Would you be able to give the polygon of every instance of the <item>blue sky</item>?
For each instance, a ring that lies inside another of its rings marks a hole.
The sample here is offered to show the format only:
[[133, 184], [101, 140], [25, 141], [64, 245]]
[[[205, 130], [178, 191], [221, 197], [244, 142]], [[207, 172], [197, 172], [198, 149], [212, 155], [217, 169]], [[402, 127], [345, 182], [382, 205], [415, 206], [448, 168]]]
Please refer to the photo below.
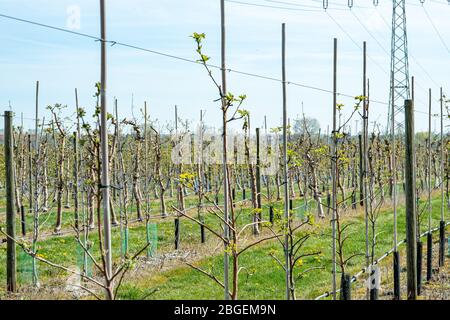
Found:
[[[281, 77], [280, 47], [282, 22], [287, 23], [287, 76], [290, 81], [328, 89], [332, 88], [332, 51], [333, 37], [337, 37], [339, 42], [338, 91], [356, 96], [361, 94], [362, 52], [321, 8], [321, 1], [309, 0], [279, 0], [285, 2], [317, 7], [315, 11], [300, 11], [303, 7], [262, 0], [241, 0], [247, 3], [288, 8], [292, 10], [253, 6], [227, 1], [228, 64], [230, 68], [277, 78]], [[71, 116], [74, 111], [74, 88], [78, 88], [81, 106], [92, 111], [95, 101], [92, 97], [95, 83], [99, 78], [99, 42], [0, 18], [0, 106], [7, 111], [9, 103], [18, 116], [23, 113], [26, 126], [31, 126], [34, 115], [34, 93], [36, 80], [40, 81], [40, 104], [42, 110], [49, 104], [60, 103], [69, 105], [65, 115]], [[200, 109], [206, 110], [206, 121], [211, 125], [220, 126], [220, 112], [216, 90], [200, 66], [126, 48], [115, 46], [108, 49], [108, 101], [111, 109], [114, 96], [118, 98], [120, 118], [139, 116], [139, 110], [147, 100], [151, 117], [163, 123], [173, 120], [174, 105], [178, 105], [180, 117], [194, 122], [199, 120]], [[193, 40], [188, 36], [194, 32], [203, 32], [207, 34], [204, 50], [214, 64], [220, 64], [220, 21], [219, 0], [107, 0], [108, 39], [127, 43], [191, 59], [196, 59]], [[357, 1], [359, 8], [345, 9], [346, 0], [332, 0], [329, 12], [359, 45], [367, 40], [369, 56], [368, 74], [371, 85], [371, 99], [387, 101], [389, 88], [389, 56], [384, 50], [390, 51], [390, 31], [385, 22], [391, 23], [391, 1], [381, 1], [376, 9], [370, 0]], [[427, 87], [433, 89], [434, 113], [439, 111], [437, 82], [449, 91], [450, 54], [441, 42], [427, 18], [419, 0], [407, 0], [408, 30], [411, 72], [417, 78], [416, 109], [427, 112]], [[76, 31], [94, 35], [99, 33], [98, 0], [0, 0], [0, 13], [66, 28], [68, 19], [67, 8], [76, 4], [81, 10], [81, 29]], [[229, 73], [229, 92], [248, 95], [244, 106], [251, 112], [253, 126], [261, 126], [266, 114], [270, 127], [279, 126], [281, 119], [281, 84]], [[288, 86], [288, 112], [291, 119], [302, 113], [301, 104], [306, 115], [317, 118], [324, 129], [331, 122], [332, 95], [294, 86]], [[426, 9], [439, 29], [446, 44], [450, 47], [450, 7], [445, 0], [425, 1]], [[387, 105], [371, 104], [372, 121], [376, 120], [385, 126], [387, 114]], [[426, 130], [427, 116], [419, 113], [415, 116], [417, 130]], [[351, 112], [353, 99], [338, 98]], [[359, 23], [357, 16], [377, 39], [377, 43]], [[433, 81], [423, 72], [418, 63], [429, 72]], [[130, 106], [134, 96], [134, 112]]]

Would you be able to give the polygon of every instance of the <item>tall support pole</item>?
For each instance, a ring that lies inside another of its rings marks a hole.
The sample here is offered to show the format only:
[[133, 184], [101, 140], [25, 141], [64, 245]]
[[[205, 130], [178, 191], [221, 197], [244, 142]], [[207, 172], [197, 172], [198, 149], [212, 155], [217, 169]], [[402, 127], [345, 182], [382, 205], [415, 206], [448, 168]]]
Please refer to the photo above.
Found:
[[[414, 201], [416, 216], [415, 222], [416, 224], [416, 233], [415, 231], [417, 245], [416, 246], [416, 261], [417, 265], [416, 269], [417, 283], [417, 295], [421, 295], [422, 277], [422, 267], [423, 245], [420, 235], [421, 233], [421, 227], [420, 222], [417, 216], [418, 210], [418, 206], [417, 199], [418, 197], [416, 185], [414, 182], [414, 187], [415, 197]], [[411, 78], [411, 94], [412, 106], [416, 105], [415, 104], [415, 78], [413, 75]], [[416, 155], [414, 151], [413, 156], [414, 165], [416, 163]], [[406, 168], [405, 170], [405, 180], [406, 178]], [[416, 175], [414, 175], [414, 179], [416, 179]], [[405, 183], [406, 185], [406, 180]]]
[[[35, 160], [37, 164], [38, 156], [38, 129], [39, 121], [38, 117], [39, 113], [39, 81], [37, 81], [36, 84], [36, 91], [35, 95], [36, 99], [35, 104], [35, 119], [34, 146], [33, 150], [34, 149], [36, 157]], [[37, 166], [34, 171], [34, 179], [35, 177], [34, 186], [34, 209], [32, 206], [30, 209], [31, 212], [34, 212], [38, 207], [37, 200], [38, 202], [38, 198], [37, 181], [38, 173]], [[32, 181], [32, 177], [30, 177], [30, 186]], [[31, 190], [30, 188], [30, 192], [31, 194]]]
[[[32, 142], [32, 138], [31, 134], [27, 134], [28, 140], [28, 170], [29, 170], [28, 174], [29, 194], [29, 203], [30, 207], [29, 208], [29, 212], [32, 213], [34, 212], [33, 197], [34, 197], [33, 190], [34, 186], [33, 185], [33, 165]], [[25, 224], [26, 222], [26, 215], [24, 215], [22, 223]]]
[[[395, 121], [395, 110], [394, 101], [392, 101], [391, 108], [391, 129], [392, 159], [392, 183], [393, 187], [392, 191], [393, 211], [394, 228], [393, 233], [394, 250], [393, 255], [393, 262], [394, 284], [394, 299], [399, 301], [401, 296], [400, 287], [400, 258], [398, 250], [398, 228], [397, 205], [397, 163], [396, 154]], [[393, 77], [391, 77], [391, 83], [392, 87], [394, 86]], [[390, 97], [393, 99], [393, 96]]]
[[[105, 270], [107, 281], [107, 286], [111, 285], [110, 281], [112, 276], [112, 262], [111, 227], [109, 201], [109, 191], [110, 187], [109, 174], [109, 156], [108, 143], [107, 120], [106, 90], [107, 86], [106, 53], [106, 28], [105, 5], [105, 0], [100, 0], [101, 35], [101, 86], [100, 90], [101, 100], [101, 144], [102, 166], [101, 184], [103, 204], [103, 218], [104, 238]], [[113, 299], [112, 290], [108, 290], [107, 297], [109, 299]]]
[[[37, 165], [34, 171], [35, 185], [35, 199], [33, 211], [34, 215], [33, 224], [33, 232], [32, 251], [36, 254], [36, 246], [38, 237], [39, 229], [39, 219], [38, 188], [38, 168]], [[39, 157], [39, 137], [38, 133], [39, 121], [39, 81], [36, 82], [35, 103], [35, 134], [34, 141], [35, 139], [35, 144], [36, 164]], [[33, 255], [32, 260], [32, 273], [33, 285], [38, 288], [39, 285], [37, 270], [37, 262], [35, 257]], [[45, 204], [45, 198], [44, 201]]]
[[427, 281], [431, 280], [432, 274], [432, 252], [433, 248], [431, 227], [432, 221], [432, 208], [431, 195], [432, 187], [431, 183], [432, 175], [431, 173], [432, 159], [431, 151], [432, 153], [431, 142], [431, 131], [432, 113], [431, 115], [432, 107], [432, 92], [429, 88], [429, 98], [428, 131], [428, 161], [427, 165], [428, 181], [428, 217], [427, 250]]
[[445, 260], [445, 221], [444, 208], [445, 204], [444, 185], [444, 173], [445, 175], [444, 168], [444, 137], [443, 130], [444, 132], [443, 121], [443, 91], [441, 86], [440, 91], [440, 145], [441, 143], [440, 152], [440, 175], [441, 179], [440, 183], [441, 199], [441, 208], [440, 214], [441, 218], [440, 225], [440, 230], [439, 253], [439, 267], [443, 267]]
[[[262, 209], [261, 178], [261, 171], [260, 150], [260, 128], [256, 128], [256, 181], [257, 199], [257, 203], [258, 209]], [[261, 213], [258, 213], [258, 221], [261, 222], [262, 218]]]
[[147, 258], [151, 258], [152, 254], [152, 246], [154, 249], [155, 245], [152, 241], [150, 234], [150, 202], [149, 181], [148, 158], [148, 143], [149, 139], [148, 128], [148, 118], [147, 103], [145, 100], [144, 105], [144, 137], [145, 141], [144, 146], [144, 171], [145, 179], [144, 177], [145, 200], [146, 203], [145, 208], [146, 230], [146, 239], [148, 244], [152, 243], [147, 249]]
[[[88, 235], [88, 229], [85, 204], [85, 190], [82, 179], [77, 179], [79, 180], [74, 183], [78, 184], [78, 188], [81, 189], [81, 203], [83, 234], [83, 243], [85, 247], [87, 247]], [[77, 118], [76, 131], [78, 144], [81, 139], [81, 128], [79, 108], [78, 91], [75, 87], [75, 103]], [[79, 159], [78, 168], [78, 177], [82, 176], [83, 164], [83, 156], [81, 151], [77, 149], [76, 155]], [[83, 269], [82, 271], [85, 276], [88, 269], [88, 255], [86, 251], [87, 250], [83, 250]]]
[[[284, 212], [285, 224], [286, 230], [289, 230], [290, 223], [289, 200], [289, 179], [288, 175], [287, 138], [287, 125], [288, 127], [287, 120], [288, 122], [287, 113], [287, 101], [286, 78], [286, 33], [285, 22], [282, 25], [282, 83], [283, 105], [283, 172], [284, 194]], [[290, 279], [289, 274], [290, 274], [289, 251], [289, 238], [286, 231], [284, 242], [285, 268], [286, 300], [290, 300]]]
[[410, 98], [408, 48], [406, 17], [406, 7], [405, 0], [393, 0], [392, 23], [391, 48], [391, 84], [392, 82], [390, 93], [391, 97], [389, 101], [390, 105], [388, 109], [388, 122], [387, 130], [389, 130], [392, 110], [396, 110], [393, 113], [401, 115], [403, 112], [403, 106], [404, 100]]
[[[271, 202], [272, 197], [271, 196], [271, 191], [270, 187], [271, 179], [269, 175], [265, 175], [266, 183], [267, 194], [267, 198], [268, 202]], [[267, 117], [265, 114], [264, 119], [264, 132], [266, 143], [266, 147], [270, 146], [269, 145], [270, 140], [267, 133]]]
[[337, 294], [336, 292], [337, 288], [336, 277], [336, 229], [337, 207], [337, 131], [337, 116], [336, 112], [337, 106], [337, 38], [334, 38], [333, 61], [333, 125], [332, 138], [333, 142], [332, 147], [332, 173], [331, 171], [332, 179], [332, 240], [332, 279], [333, 299], [336, 300]]
[[29, 194], [29, 208], [28, 212], [32, 213], [33, 211], [33, 186], [32, 182], [33, 178], [33, 175], [32, 170], [33, 172], [32, 163], [32, 141], [31, 134], [27, 134], [28, 140], [28, 170], [29, 170], [28, 174]]
[[78, 135], [76, 131], [73, 133], [73, 137], [74, 159], [73, 173], [74, 177], [74, 193], [73, 198], [74, 196], [74, 222], [75, 228], [78, 232], [79, 228], [79, 166], [78, 139]]
[[15, 190], [14, 167], [14, 155], [13, 138], [12, 119], [13, 115], [12, 111], [5, 111], [4, 117], [5, 121], [4, 126], [4, 131], [5, 137], [4, 144], [5, 148], [6, 190], [6, 213], [7, 235], [8, 235], [7, 242], [7, 292], [15, 292], [17, 288], [16, 283], [16, 258], [15, 231]]
[[364, 206], [364, 189], [363, 160], [363, 136], [362, 134], [358, 134], [358, 139], [359, 159], [359, 198], [360, 206]]
[[[174, 220], [174, 240], [175, 250], [179, 250], [180, 236], [180, 221], [179, 214], [177, 214], [177, 216]], [[178, 206], [179, 210], [184, 211], [184, 209], [182, 203], [182, 192], [183, 192], [181, 184], [177, 183], [177, 192]], [[174, 110], [175, 130], [175, 134], [176, 140], [178, 143], [178, 108], [175, 104]], [[176, 174], [177, 178], [181, 172], [180, 165], [177, 165], [175, 169]]]
[[[369, 194], [367, 185], [368, 175], [367, 171], [368, 163], [368, 113], [367, 72], [367, 45], [364, 40], [363, 47], [363, 94], [364, 98], [363, 103], [363, 166], [363, 177], [362, 181], [363, 183], [364, 197], [363, 199], [365, 216], [364, 214], [365, 226], [365, 254], [366, 270], [368, 270], [370, 263], [369, 240], [369, 213], [368, 198]], [[370, 297], [369, 287], [366, 291], [367, 299], [371, 298]]]
[[414, 108], [412, 100], [406, 100], [405, 103], [405, 182], [406, 204], [406, 229], [407, 251], [407, 298], [414, 301], [417, 297], [417, 231], [416, 227], [417, 225], [416, 204], [415, 161], [414, 116]]
[[39, 81], [37, 81], [36, 84], [35, 103], [35, 138], [34, 136], [35, 142], [35, 149], [39, 148], [38, 147], [38, 143], [39, 139], [38, 134], [39, 120], [38, 115], [39, 117]]
[[[226, 110], [227, 106], [225, 97], [227, 94], [226, 67], [226, 37], [225, 14], [225, 0], [221, 0], [220, 4], [221, 12], [221, 66], [222, 86], [221, 88], [223, 96], [221, 98], [223, 114], [223, 128], [222, 132], [223, 138], [223, 183], [224, 205], [224, 219], [225, 223], [224, 227], [225, 249], [227, 249], [230, 237], [229, 220], [229, 199], [228, 192], [229, 194], [227, 159], [227, 115]], [[229, 289], [229, 256], [226, 250], [224, 252], [224, 290], [225, 300], [230, 300]]]

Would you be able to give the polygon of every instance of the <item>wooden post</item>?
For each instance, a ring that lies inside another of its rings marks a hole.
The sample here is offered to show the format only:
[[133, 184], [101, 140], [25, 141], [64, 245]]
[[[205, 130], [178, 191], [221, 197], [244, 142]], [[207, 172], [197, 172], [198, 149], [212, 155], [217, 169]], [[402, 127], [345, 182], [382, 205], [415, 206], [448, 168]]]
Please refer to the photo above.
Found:
[[105, 272], [107, 280], [106, 286], [108, 286], [107, 295], [108, 300], [114, 298], [114, 294], [111, 281], [112, 275], [112, 255], [111, 232], [110, 207], [109, 190], [110, 190], [109, 167], [109, 160], [107, 120], [107, 103], [106, 90], [107, 86], [106, 53], [106, 27], [105, 4], [105, 0], [100, 0], [101, 35], [101, 86], [100, 90], [101, 100], [101, 111], [100, 109], [101, 126], [100, 130], [101, 138], [102, 171], [101, 176], [101, 184], [103, 200], [103, 220], [104, 236]]
[[180, 237], [180, 220], [178, 216], [174, 219], [174, 238], [175, 250], [177, 250], [179, 249]]
[[272, 204], [269, 208], [269, 220], [272, 226], [273, 226], [274, 222], [274, 213]]
[[74, 157], [74, 190], [74, 209], [75, 229], [79, 231], [79, 164], [78, 143], [78, 133], [74, 131], [73, 135]]
[[[230, 300], [229, 287], [229, 256], [227, 252], [229, 243], [230, 233], [228, 222], [229, 222], [229, 194], [227, 158], [227, 126], [226, 101], [223, 96], [221, 100], [223, 112], [222, 118], [223, 126], [222, 134], [223, 136], [223, 162], [222, 166], [223, 174], [223, 184], [224, 206], [224, 240], [225, 238], [224, 245], [225, 248], [224, 253], [224, 296], [225, 300]], [[226, 67], [226, 42], [225, 9], [225, 0], [221, 0], [220, 4], [221, 14], [221, 75], [222, 85], [221, 90], [224, 96], [227, 94], [227, 85], [226, 76], [227, 72]]]
[[428, 138], [428, 171], [428, 215], [428, 223], [427, 246], [427, 281], [430, 281], [432, 276], [432, 256], [433, 248], [431, 227], [432, 221], [432, 203], [431, 194], [432, 188], [431, 181], [432, 177], [431, 170], [432, 163], [432, 159], [431, 151], [432, 153], [431, 142], [431, 127], [432, 113], [431, 115], [432, 107], [432, 92], [429, 88], [429, 112], [428, 119], [429, 117]]
[[26, 216], [24, 207], [23, 204], [20, 208], [21, 222], [21, 228], [22, 236], [25, 237], [26, 235]]
[[351, 278], [349, 274], [342, 274], [341, 279], [341, 285], [340, 300], [351, 300]]
[[412, 100], [405, 100], [405, 175], [406, 209], [406, 220], [407, 258], [407, 298], [414, 301], [417, 297], [417, 234], [416, 235], [417, 227], [416, 203], [415, 162], [414, 116], [414, 108]]
[[421, 240], [417, 241], [417, 269], [416, 274], [417, 272], [417, 295], [421, 296], [422, 282], [422, 274], [423, 268], [422, 264], [423, 254], [423, 244]]
[[359, 200], [360, 206], [364, 206], [364, 185], [363, 166], [363, 153], [364, 155], [363, 148], [362, 135], [360, 134], [358, 135], [359, 157]]
[[[39, 158], [39, 149], [40, 151], [38, 130], [39, 124], [39, 81], [36, 82], [35, 101], [35, 135], [34, 139], [35, 145], [35, 151], [36, 159], [35, 157], [36, 168], [34, 171], [35, 197], [33, 213], [33, 230], [32, 251], [36, 252], [37, 241], [38, 237], [39, 227], [38, 189], [39, 181], [39, 173], [37, 165]], [[39, 286], [37, 270], [37, 262], [35, 257], [32, 258], [33, 285], [37, 287]], [[46, 207], [47, 200], [47, 196], [44, 191], [44, 207]], [[23, 228], [25, 228], [25, 215], [23, 221]], [[44, 182], [44, 188], [46, 188], [46, 182]]]
[[[271, 202], [271, 191], [270, 186], [271, 180], [270, 175], [266, 175], [265, 178], [266, 178], [266, 182], [267, 198], [268, 202]], [[266, 148], [268, 148], [269, 144], [269, 138], [267, 132], [267, 118], [265, 114], [264, 119], [264, 131], [266, 142]]]
[[[394, 95], [392, 95], [391, 99], [391, 140], [392, 148], [391, 146], [392, 154], [392, 192], [394, 229], [393, 232], [393, 242], [394, 247], [393, 258], [394, 288], [394, 300], [401, 300], [400, 277], [400, 258], [397, 245], [398, 243], [398, 228], [397, 205], [397, 169], [396, 150], [395, 127], [395, 102]], [[394, 92], [394, 78], [392, 73], [391, 79], [393, 80], [391, 82], [392, 92]]]
[[33, 212], [33, 186], [32, 179], [33, 175], [32, 170], [33, 172], [32, 163], [32, 149], [31, 134], [28, 134], [28, 168], [29, 172], [28, 173], [29, 193], [29, 210], [28, 210], [30, 213]]
[[440, 145], [441, 143], [440, 152], [440, 171], [441, 183], [440, 187], [441, 195], [441, 202], [440, 215], [441, 213], [440, 229], [439, 236], [440, 234], [439, 249], [439, 267], [443, 267], [445, 260], [445, 222], [444, 207], [445, 203], [444, 186], [444, 149], [443, 126], [443, 90], [441, 86], [440, 91]]
[[[363, 47], [363, 94], [364, 98], [363, 103], [363, 166], [363, 182], [364, 198], [363, 196], [365, 215], [365, 256], [366, 268], [369, 268], [370, 262], [369, 237], [369, 204], [368, 202], [369, 190], [367, 185], [368, 181], [368, 143], [368, 102], [367, 95], [368, 97], [367, 88], [367, 46], [364, 40]], [[366, 293], [367, 298], [370, 298], [370, 293], [368, 289]]]
[[17, 288], [16, 281], [16, 246], [14, 241], [15, 237], [15, 197], [14, 162], [13, 132], [12, 123], [12, 119], [13, 115], [12, 111], [5, 111], [4, 118], [5, 118], [4, 131], [5, 138], [4, 141], [5, 153], [6, 185], [6, 213], [7, 235], [8, 235], [7, 242], [7, 292], [15, 292]]
[[[179, 250], [180, 236], [180, 219], [179, 217], [181, 216], [178, 212], [174, 221], [174, 234], [175, 250]], [[177, 183], [177, 194], [178, 206], [179, 210], [184, 212], [183, 199], [183, 194], [182, 187], [180, 183]], [[175, 137], [178, 142], [178, 108], [176, 104], [174, 107], [175, 133]], [[175, 170], [177, 177], [181, 174], [181, 165], [176, 165]]]
[[[260, 129], [256, 127], [256, 178], [256, 182], [257, 200], [257, 204], [259, 209], [263, 208], [262, 207], [261, 185], [261, 178], [260, 157]], [[259, 220], [261, 220], [261, 216], [259, 213]]]
[[332, 168], [331, 172], [332, 178], [332, 195], [331, 204], [332, 216], [331, 220], [332, 228], [332, 280], [333, 300], [336, 300], [337, 296], [336, 291], [337, 291], [336, 270], [336, 229], [337, 207], [337, 131], [337, 109], [336, 111], [337, 103], [337, 38], [334, 38], [333, 63], [333, 120], [332, 143], [332, 162], [331, 160]]
[[[285, 25], [283, 22], [282, 27], [282, 83], [283, 105], [283, 165], [284, 199], [284, 206], [285, 230], [289, 230], [289, 222], [290, 218], [289, 205], [289, 185], [288, 168], [287, 145], [287, 103], [286, 80], [286, 48], [285, 29]], [[286, 232], [284, 242], [285, 264], [285, 270], [286, 300], [290, 300], [290, 273], [289, 250], [289, 238]]]

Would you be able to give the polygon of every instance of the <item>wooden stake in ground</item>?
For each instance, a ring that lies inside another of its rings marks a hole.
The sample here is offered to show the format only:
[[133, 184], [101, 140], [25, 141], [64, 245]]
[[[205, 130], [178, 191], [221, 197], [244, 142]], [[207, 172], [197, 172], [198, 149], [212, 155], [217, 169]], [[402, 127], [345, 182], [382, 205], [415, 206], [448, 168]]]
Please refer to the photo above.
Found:
[[13, 114], [12, 111], [5, 111], [4, 118], [5, 119], [4, 132], [5, 138], [4, 142], [5, 152], [6, 184], [6, 213], [7, 235], [8, 235], [7, 242], [7, 292], [15, 292], [17, 288], [16, 283], [16, 257], [15, 232], [15, 194], [14, 171], [14, 152], [13, 141], [12, 118]]
[[32, 165], [32, 147], [31, 134], [27, 134], [28, 142], [28, 174], [29, 194], [29, 208], [28, 212], [32, 213], [33, 211], [33, 186], [32, 179], [33, 175], [32, 170], [33, 170]]
[[[39, 231], [39, 211], [38, 194], [39, 173], [37, 165], [34, 172], [34, 178], [35, 199], [33, 213], [33, 235], [32, 248], [33, 252], [36, 252], [36, 248]], [[39, 159], [39, 138], [38, 134], [39, 120], [39, 81], [36, 82], [35, 103], [35, 138], [34, 136], [35, 145], [34, 147], [36, 156], [35, 161], [36, 165]], [[38, 288], [39, 284], [37, 270], [37, 265], [36, 258], [32, 256], [32, 269], [33, 275], [32, 277], [34, 286]], [[47, 197], [44, 192], [44, 208], [46, 201]], [[45, 181], [44, 183], [44, 189], [45, 187]]]
[[[392, 191], [393, 213], [394, 224], [393, 237], [394, 246], [393, 259], [394, 286], [394, 299], [399, 301], [401, 297], [400, 288], [400, 258], [398, 250], [398, 231], [397, 204], [397, 169], [396, 150], [395, 127], [395, 103], [394, 94], [391, 97], [391, 125], [392, 163]], [[394, 92], [394, 78], [392, 75], [391, 80], [392, 92]]]
[[[260, 152], [260, 128], [256, 128], [256, 154], [257, 152], [256, 159], [256, 181], [257, 199], [257, 203], [258, 209], [262, 210], [262, 205], [261, 184], [261, 173]], [[262, 212], [258, 212], [258, 222], [262, 222]]]
[[417, 237], [416, 194], [415, 171], [414, 119], [414, 109], [412, 100], [405, 100], [405, 182], [406, 204], [406, 227], [407, 253], [407, 298], [414, 301], [417, 297]]
[[75, 229], [79, 231], [79, 164], [78, 143], [78, 136], [77, 132], [73, 132], [74, 164], [73, 170], [74, 180], [74, 195], [73, 193], [74, 201], [74, 220]]
[[[367, 184], [368, 182], [368, 139], [368, 119], [367, 76], [367, 46], [364, 40], [363, 47], [363, 94], [364, 98], [363, 103], [363, 169], [362, 174], [363, 190], [364, 194], [363, 199], [365, 213], [364, 217], [365, 221], [365, 250], [366, 268], [368, 269], [370, 264], [369, 241], [369, 202], [368, 204], [369, 193]], [[370, 297], [369, 288], [366, 293], [368, 300]]]
[[336, 226], [337, 204], [337, 136], [337, 116], [336, 114], [337, 102], [337, 40], [338, 39], [334, 38], [333, 61], [333, 120], [332, 143], [332, 168], [331, 172], [332, 180], [332, 218], [331, 222], [332, 226], [332, 280], [333, 298], [335, 301], [337, 296], [336, 293], [337, 288], [336, 277]]
[[440, 210], [441, 215], [440, 228], [439, 257], [439, 267], [443, 267], [445, 260], [445, 221], [444, 208], [445, 204], [444, 185], [444, 149], [443, 126], [443, 91], [441, 86], [440, 91], [440, 145], [441, 143], [440, 152], [440, 173], [441, 179], [440, 183], [441, 183], [440, 187], [441, 193], [441, 206]]
[[113, 294], [114, 290], [111, 286], [112, 268], [112, 257], [111, 234], [110, 208], [109, 195], [109, 158], [108, 143], [107, 120], [106, 89], [106, 81], [107, 77], [106, 72], [106, 37], [105, 4], [105, 0], [100, 0], [101, 32], [101, 86], [100, 90], [101, 100], [101, 144], [102, 166], [101, 184], [103, 203], [103, 213], [104, 243], [103, 245], [105, 257], [105, 266], [106, 286], [108, 287], [107, 296], [108, 299], [114, 299]]
[[[284, 215], [286, 226], [285, 230], [289, 230], [290, 219], [289, 204], [288, 162], [287, 151], [287, 110], [286, 77], [286, 63], [285, 59], [286, 51], [285, 26], [283, 22], [282, 27], [282, 79], [283, 101], [283, 164], [284, 204]], [[285, 252], [285, 260], [286, 282], [286, 299], [290, 301], [290, 279], [289, 275], [290, 271], [289, 254], [288, 250], [289, 246], [289, 240], [287, 232], [285, 238], [284, 248]]]
[[433, 248], [431, 227], [432, 221], [432, 203], [431, 196], [432, 188], [431, 183], [432, 175], [431, 173], [432, 159], [431, 134], [431, 122], [432, 116], [431, 112], [432, 108], [432, 92], [429, 88], [429, 112], [428, 116], [429, 120], [428, 133], [428, 161], [427, 165], [428, 183], [428, 223], [427, 246], [427, 281], [430, 281], [432, 276], [432, 248]]
[[222, 88], [221, 86], [222, 95], [221, 99], [223, 114], [223, 128], [222, 132], [223, 138], [223, 182], [224, 204], [224, 242], [225, 246], [224, 257], [224, 292], [225, 300], [230, 300], [229, 287], [229, 259], [227, 251], [230, 237], [229, 222], [229, 213], [228, 206], [229, 202], [228, 195], [228, 187], [229, 189], [228, 180], [227, 155], [227, 115], [226, 110], [227, 106], [226, 97], [227, 93], [226, 70], [226, 40], [225, 17], [225, 0], [221, 0], [221, 66]]

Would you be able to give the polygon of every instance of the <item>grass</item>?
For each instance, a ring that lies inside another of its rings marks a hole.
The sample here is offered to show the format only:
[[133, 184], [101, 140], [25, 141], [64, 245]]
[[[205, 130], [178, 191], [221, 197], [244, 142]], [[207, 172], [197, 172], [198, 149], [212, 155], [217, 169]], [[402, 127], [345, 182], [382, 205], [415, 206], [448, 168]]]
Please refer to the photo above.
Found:
[[[126, 282], [120, 292], [120, 298], [125, 299], [143, 298], [154, 289], [159, 289], [150, 296], [151, 299], [223, 299], [223, 292], [221, 288], [203, 275], [189, 267], [180, 267], [163, 273], [152, 275], [142, 279], [137, 283]], [[240, 260], [240, 265], [251, 271], [251, 275], [241, 275], [239, 282], [239, 299], [284, 299], [284, 273], [267, 253], [271, 250], [276, 250], [278, 255], [282, 258], [282, 248], [276, 242], [272, 242], [243, 254]], [[306, 260], [302, 266], [303, 270], [321, 265], [324, 269], [306, 274], [297, 284], [297, 294], [299, 299], [312, 299], [329, 290], [331, 281], [331, 243], [330, 228], [326, 227], [323, 231], [310, 239], [304, 249], [307, 253], [318, 249], [323, 250], [324, 256], [320, 261], [313, 259]], [[385, 210], [381, 213], [378, 223], [378, 229], [379, 237], [375, 257], [378, 257], [392, 248], [393, 219], [391, 210]], [[352, 229], [353, 234], [346, 248], [347, 256], [356, 253], [363, 253], [365, 245], [365, 226], [364, 219], [360, 216], [345, 217], [347, 222], [354, 222]], [[201, 268], [207, 269], [214, 265], [214, 270], [221, 270], [223, 258], [219, 255], [201, 260], [198, 264]], [[398, 231], [399, 229], [399, 239], [405, 238], [405, 208], [399, 208]], [[440, 199], [433, 199], [432, 226], [437, 226], [440, 219]], [[364, 264], [365, 258], [361, 256], [354, 259], [350, 265], [348, 272], [353, 274], [360, 270]], [[221, 278], [222, 274], [218, 273], [216, 277]]]
[[[118, 298], [123, 299], [223, 299], [223, 290], [204, 275], [184, 265], [180, 265], [159, 272], [155, 267], [146, 267], [145, 272], [130, 275], [123, 284]], [[245, 267], [239, 277], [239, 299], [284, 299], [284, 272], [267, 253], [273, 250], [281, 259], [283, 255], [282, 249], [278, 242], [272, 241], [249, 250], [240, 257], [240, 266]], [[324, 256], [319, 259], [305, 259], [299, 271], [314, 267], [320, 266], [324, 268], [308, 273], [297, 282], [297, 297], [303, 299], [310, 299], [330, 290], [331, 276], [331, 228], [324, 223], [316, 235], [310, 238], [303, 249], [306, 252], [321, 250]], [[213, 243], [217, 240], [207, 231], [207, 244], [200, 244], [199, 227], [186, 219], [181, 219], [181, 249], [193, 249], [210, 253], [195, 263], [200, 267], [206, 269], [215, 268], [218, 279], [222, 278], [223, 259], [221, 253], [210, 256]], [[56, 263], [68, 266], [80, 265], [81, 252], [73, 236], [49, 237], [39, 243], [39, 254]], [[364, 220], [361, 214], [347, 213], [344, 221], [354, 223], [351, 228], [352, 234], [346, 248], [347, 255], [363, 253], [365, 245], [365, 231]], [[392, 212], [386, 208], [381, 214], [378, 223], [378, 241], [375, 257], [381, 255], [392, 247], [392, 235], [393, 225]], [[173, 219], [157, 220], [158, 234], [158, 253], [173, 252]], [[144, 246], [146, 242], [145, 224], [137, 224], [129, 229], [129, 252], [132, 254]], [[69, 275], [65, 272], [38, 262], [39, 276], [43, 284], [59, 279], [62, 284]], [[119, 228], [113, 228], [113, 259], [118, 264], [121, 256], [121, 234]], [[5, 282], [6, 246], [2, 245], [0, 249], [0, 280]], [[440, 214], [440, 199], [436, 197], [433, 201], [433, 226], [438, 226]], [[354, 274], [365, 264], [362, 256], [354, 259], [348, 267], [348, 272]], [[404, 238], [405, 220], [404, 208], [399, 208], [399, 239]], [[242, 208], [241, 222], [250, 221], [250, 209]], [[70, 226], [72, 213], [67, 209], [64, 214], [64, 224]], [[93, 255], [99, 258], [98, 244], [94, 242]], [[195, 197], [187, 198], [186, 208], [195, 203]], [[216, 219], [209, 216], [206, 223], [218, 225]], [[294, 207], [301, 205], [304, 200], [297, 199], [294, 203]], [[95, 241], [97, 231], [93, 229], [91, 239]], [[21, 287], [25, 289], [29, 282], [24, 282]], [[160, 206], [154, 202], [153, 207], [156, 209]], [[282, 203], [276, 203], [276, 207], [281, 208]], [[238, 192], [236, 199], [239, 200], [241, 196]], [[52, 220], [47, 224], [52, 227]], [[267, 209], [264, 213], [267, 220]]]

